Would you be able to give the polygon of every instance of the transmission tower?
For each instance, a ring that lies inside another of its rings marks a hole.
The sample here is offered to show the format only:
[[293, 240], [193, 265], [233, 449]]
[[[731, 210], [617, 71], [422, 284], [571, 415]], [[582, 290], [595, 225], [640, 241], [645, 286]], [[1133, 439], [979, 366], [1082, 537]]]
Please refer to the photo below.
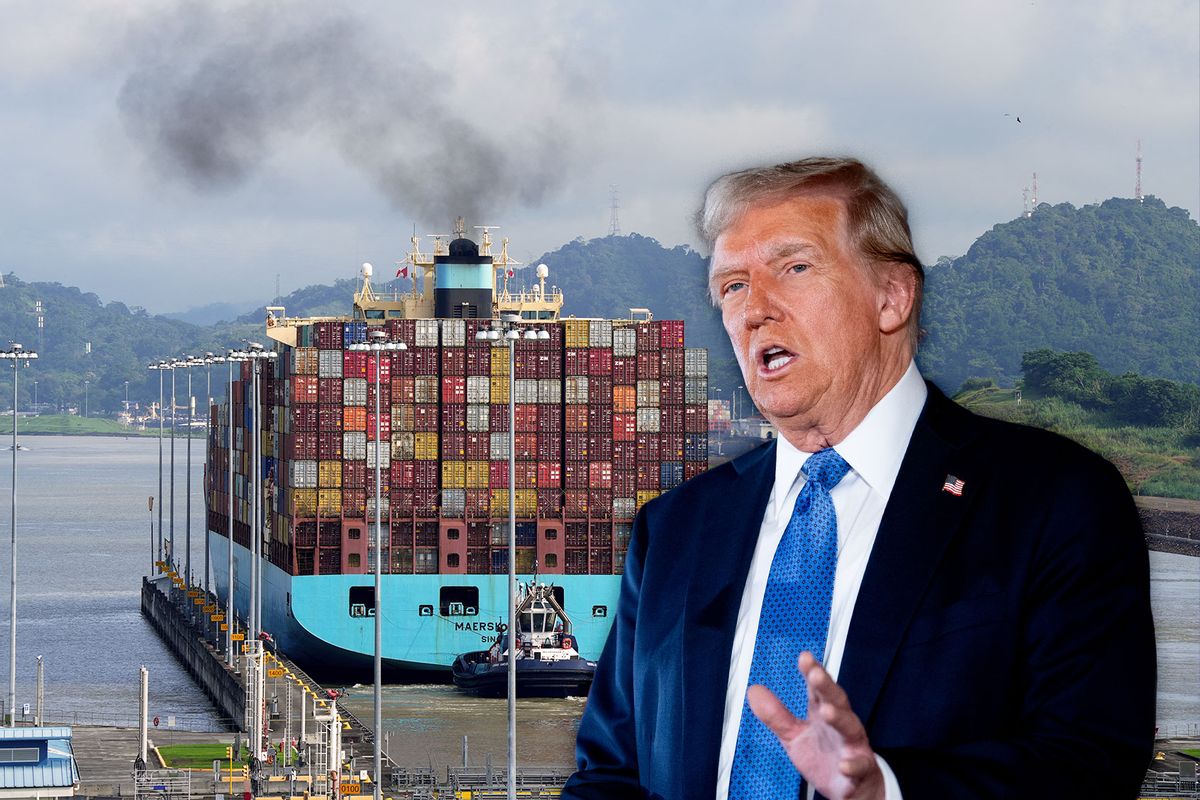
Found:
[[619, 204], [618, 189], [616, 184], [610, 184], [610, 219], [608, 236], [621, 236], [621, 230], [619, 220]]
[[1137, 143], [1136, 168], [1136, 174], [1135, 197], [1140, 204], [1144, 199], [1142, 188], [1142, 165], [1141, 142], [1138, 138]]
[[1038, 204], [1038, 191], [1037, 174], [1035, 171], [1032, 175], [1032, 193], [1031, 212], [1037, 208]]

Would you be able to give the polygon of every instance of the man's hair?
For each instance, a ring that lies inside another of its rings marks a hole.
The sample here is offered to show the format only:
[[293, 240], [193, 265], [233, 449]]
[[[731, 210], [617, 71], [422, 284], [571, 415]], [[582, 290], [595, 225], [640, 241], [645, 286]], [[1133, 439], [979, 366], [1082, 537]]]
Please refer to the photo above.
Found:
[[[848, 235], [860, 254], [869, 262], [906, 264], [911, 268], [916, 278], [916, 293], [910, 328], [916, 337], [925, 271], [914, 251], [906, 207], [893, 190], [873, 171], [858, 160], [850, 157], [814, 157], [767, 167], [753, 168], [726, 174], [715, 180], [706, 191], [703, 204], [694, 218], [699, 234], [710, 251], [719, 235], [751, 206], [809, 194], [828, 194], [842, 199], [846, 208]], [[719, 305], [719, 297], [712, 296], [713, 303]]]

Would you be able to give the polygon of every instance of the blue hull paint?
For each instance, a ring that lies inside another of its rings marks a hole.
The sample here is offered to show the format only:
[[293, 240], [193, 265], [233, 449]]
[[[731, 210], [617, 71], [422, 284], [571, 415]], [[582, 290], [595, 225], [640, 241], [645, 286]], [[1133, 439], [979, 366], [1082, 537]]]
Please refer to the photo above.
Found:
[[[448, 680], [450, 666], [457, 654], [486, 648], [495, 638], [497, 623], [507, 618], [507, 575], [383, 575], [381, 591], [384, 607], [382, 645], [385, 670], [402, 678]], [[270, 563], [263, 561], [263, 629], [275, 639], [280, 650], [314, 676], [335, 676], [345, 681], [373, 670], [374, 617], [351, 616], [350, 587], [374, 587], [374, 575], [292, 576]], [[599, 657], [615, 613], [621, 575], [545, 575], [540, 578], [563, 588], [565, 609], [572, 620], [581, 655], [594, 661]], [[479, 600], [476, 615], [443, 616], [438, 604], [441, 587], [476, 587]], [[249, 603], [250, 551], [234, 543], [234, 607], [245, 620]], [[228, 597], [228, 538], [216, 533], [208, 538], [217, 596]], [[605, 606], [608, 616], [593, 616], [595, 606]]]

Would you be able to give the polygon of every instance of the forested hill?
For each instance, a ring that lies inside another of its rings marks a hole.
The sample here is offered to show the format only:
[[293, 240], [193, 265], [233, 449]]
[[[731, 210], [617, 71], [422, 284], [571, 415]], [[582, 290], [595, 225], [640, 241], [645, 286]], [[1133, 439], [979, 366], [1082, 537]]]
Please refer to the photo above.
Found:
[[631, 308], [648, 308], [656, 319], [684, 319], [686, 346], [707, 348], [710, 353], [710, 383], [727, 392], [742, 382], [718, 312], [707, 300], [707, 259], [689, 247], [682, 245], [667, 249], [654, 239], [634, 233], [624, 236], [611, 236], [589, 240], [577, 239], [538, 259], [551, 267], [548, 282], [562, 288], [565, 298], [563, 316], [629, 319]]
[[924, 321], [927, 334], [919, 361], [925, 374], [951, 392], [970, 376], [995, 377], [1008, 384], [1020, 376], [1022, 353], [1043, 348], [1093, 353], [1103, 368], [1115, 374], [1130, 372], [1195, 383], [1200, 382], [1200, 228], [1183, 208], [1169, 208], [1158, 198], [1113, 199], [1080, 208], [1067, 204], [1039, 206], [1032, 215], [1001, 224], [982, 235], [963, 256], [928, 267]]

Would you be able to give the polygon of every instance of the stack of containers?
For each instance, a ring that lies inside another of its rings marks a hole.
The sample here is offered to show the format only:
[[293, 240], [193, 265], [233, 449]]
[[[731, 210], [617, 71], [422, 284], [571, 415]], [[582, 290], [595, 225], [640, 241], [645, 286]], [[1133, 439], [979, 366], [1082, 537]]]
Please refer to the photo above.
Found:
[[[513, 375], [509, 375], [509, 346], [474, 339], [491, 320], [401, 320], [387, 321], [388, 336], [410, 348], [383, 356], [377, 385], [373, 355], [347, 349], [367, 336], [365, 322], [319, 321], [297, 329], [297, 346], [281, 354], [276, 380], [269, 362], [263, 362], [263, 452], [267, 481], [279, 485], [278, 497], [267, 496], [271, 560], [298, 574], [326, 574], [372, 567], [374, 553], [359, 561], [361, 531], [375, 519], [375, 465], [382, 471], [380, 515], [390, 526], [388, 572], [438, 572], [441, 518], [464, 521], [468, 573], [507, 571], [509, 455], [509, 390], [515, 403], [515, 485], [517, 570], [531, 572], [537, 548], [538, 519], [561, 519], [565, 550], [564, 571], [573, 574], [621, 573], [634, 515], [644, 503], [707, 467], [707, 353], [683, 347], [682, 321], [567, 320], [544, 326], [550, 340], [516, 340]], [[228, 529], [223, 463], [231, 455], [235, 474], [235, 538], [248, 548], [250, 514], [249, 411], [245, 404], [252, 368], [244, 363], [234, 389], [233, 450], [225, 455], [228, 422], [215, 418], [210, 493], [210, 526], [220, 532]], [[375, 438], [375, 397], [381, 402], [379, 442]]]

